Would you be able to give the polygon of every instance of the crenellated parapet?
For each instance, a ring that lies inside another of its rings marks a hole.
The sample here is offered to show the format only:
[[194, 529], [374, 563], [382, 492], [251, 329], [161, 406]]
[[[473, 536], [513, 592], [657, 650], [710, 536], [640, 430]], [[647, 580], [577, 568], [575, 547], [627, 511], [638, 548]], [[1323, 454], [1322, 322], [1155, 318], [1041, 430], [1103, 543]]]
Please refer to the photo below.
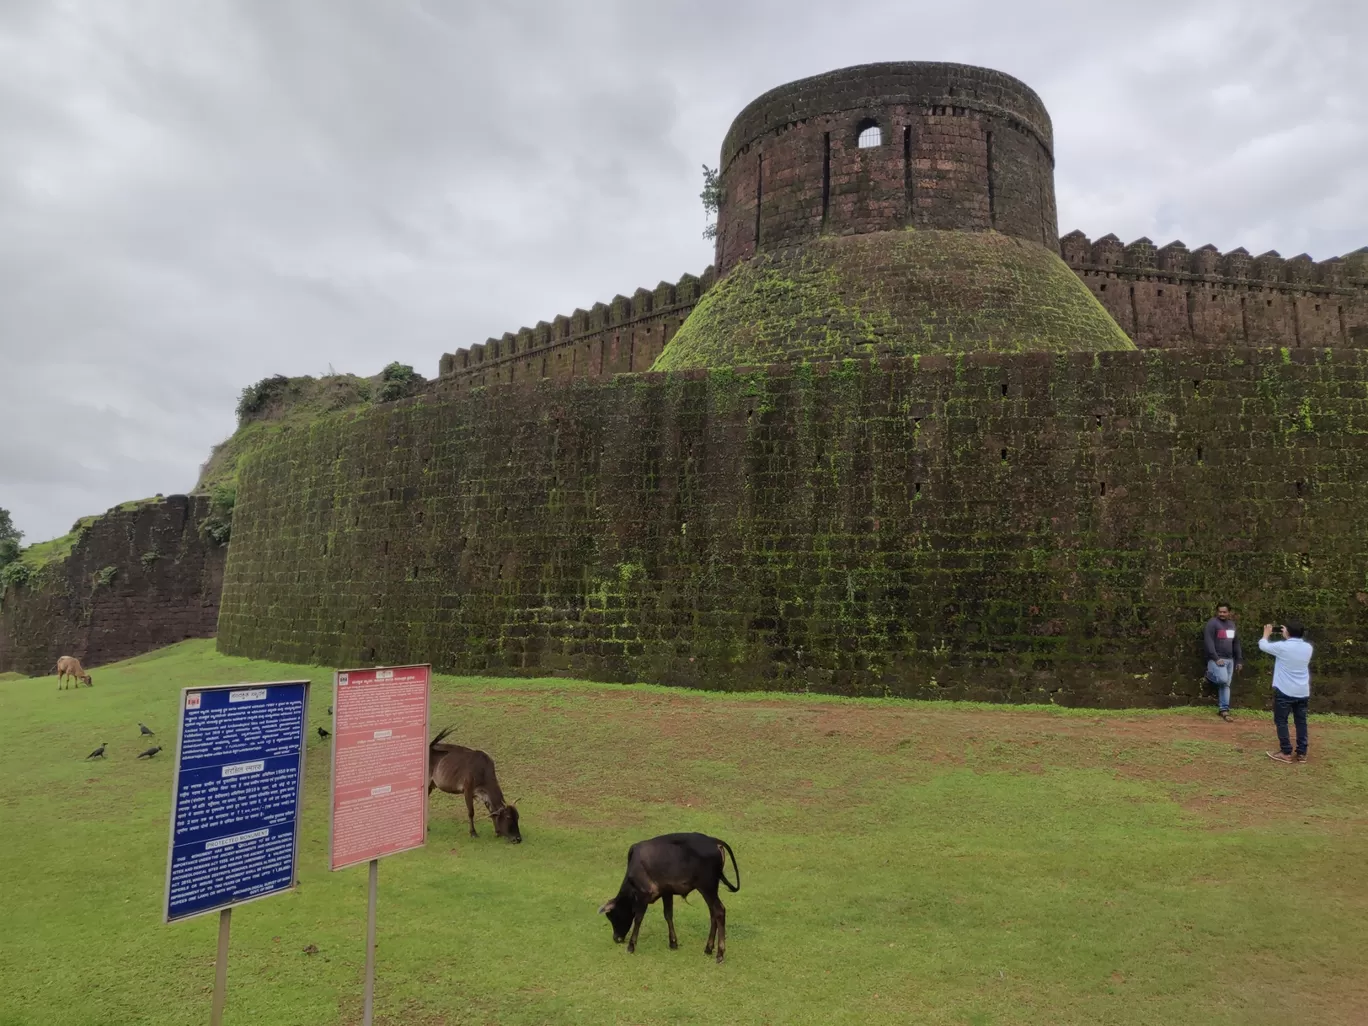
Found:
[[607, 303], [597, 302], [592, 306], [520, 329], [441, 357], [439, 371], [444, 391], [522, 379], [598, 377], [646, 370], [717, 277], [711, 265], [699, 276], [684, 274], [676, 283], [661, 282], [653, 289], [638, 288], [630, 297], [620, 294]]
[[1288, 346], [1368, 346], [1368, 248], [1317, 262], [1305, 253], [1286, 259], [1275, 250], [1252, 256], [1243, 246], [1224, 253], [1211, 244], [1192, 249], [1178, 239], [1158, 248], [1145, 236], [1125, 244], [1113, 233], [1092, 241], [1079, 230], [1060, 237], [1061, 256], [1139, 346], [1256, 344]]

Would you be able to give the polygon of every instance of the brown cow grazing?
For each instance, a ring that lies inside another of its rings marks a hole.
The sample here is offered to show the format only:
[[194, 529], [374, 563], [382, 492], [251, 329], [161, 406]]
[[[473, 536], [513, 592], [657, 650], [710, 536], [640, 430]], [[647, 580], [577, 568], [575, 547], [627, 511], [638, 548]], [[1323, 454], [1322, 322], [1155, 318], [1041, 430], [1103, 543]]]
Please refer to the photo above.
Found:
[[[718, 895], [719, 881], [733, 892], [740, 891], [740, 877], [734, 854], [725, 841], [699, 833], [674, 833], [635, 843], [629, 849], [626, 873], [618, 894], [599, 909], [611, 922], [615, 942], [621, 943], [631, 928], [627, 951], [634, 953], [639, 930], [648, 905], [661, 898], [668, 929], [670, 949], [676, 949], [678, 945], [673, 919], [673, 895], [684, 897], [696, 889], [703, 897], [710, 911], [710, 929], [704, 953], [711, 954], [716, 940], [716, 962], [722, 963], [725, 951], [725, 908]], [[737, 880], [734, 886], [725, 876], [725, 855], [730, 855]]]
[[515, 803], [507, 803], [497, 779], [493, 760], [485, 752], [442, 742], [453, 728], [447, 727], [430, 741], [428, 795], [435, 787], [447, 793], [464, 795], [468, 813], [471, 837], [477, 837], [474, 814], [474, 802], [477, 797], [484, 805], [494, 824], [496, 836], [505, 837], [512, 843], [520, 843], [519, 814]]
[[70, 656], [61, 656], [57, 662], [55, 669], [59, 679], [59, 689], [64, 688], [64, 680], [68, 675], [72, 678], [76, 687], [83, 681], [88, 687], [93, 686], [90, 674], [85, 671], [77, 658]]

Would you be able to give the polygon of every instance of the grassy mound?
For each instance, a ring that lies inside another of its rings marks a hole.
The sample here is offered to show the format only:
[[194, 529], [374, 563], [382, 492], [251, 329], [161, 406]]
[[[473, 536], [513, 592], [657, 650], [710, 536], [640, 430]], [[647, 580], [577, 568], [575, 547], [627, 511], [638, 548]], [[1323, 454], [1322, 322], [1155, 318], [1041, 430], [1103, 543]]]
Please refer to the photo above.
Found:
[[342, 374], [321, 377], [268, 378], [244, 391], [245, 399], [250, 392], [256, 404], [239, 408], [239, 425], [232, 435], [213, 449], [208, 461], [202, 467], [194, 492], [212, 492], [216, 486], [235, 483], [238, 464], [243, 455], [262, 442], [289, 431], [306, 426], [319, 417], [332, 412], [363, 405], [371, 401], [375, 386], [371, 380], [354, 375]]
[[1087, 351], [1133, 349], [1133, 343], [1059, 256], [1038, 245], [996, 233], [910, 230], [825, 238], [788, 251], [762, 255], [740, 264], [708, 292], [653, 364], [656, 371], [941, 352], [996, 351]]
[[[1262, 1026], [1293, 1021], [1348, 1025], [1368, 1020], [1362, 977], [1362, 924], [1368, 912], [1368, 855], [1362, 795], [1368, 776], [1368, 723], [1313, 716], [1313, 763], [1288, 768], [1263, 757], [1272, 732], [1265, 716], [1238, 712], [1234, 725], [1192, 711], [1112, 713], [766, 695], [728, 695], [550, 680], [436, 679], [431, 721], [494, 756], [501, 781], [523, 810], [523, 845], [495, 841], [486, 818], [470, 840], [461, 799], [434, 794], [427, 847], [385, 860], [380, 870], [376, 1020], [383, 1023], [885, 1023], [1139, 1026], [1159, 1022]], [[54, 677], [0, 682], [1, 890], [8, 898], [0, 938], [0, 1023], [84, 1026], [90, 1023], [180, 1024], [208, 1018], [217, 917], [166, 926], [161, 921], [178, 692], [186, 684], [312, 678], [299, 890], [233, 912], [227, 1019], [234, 1023], [334, 1024], [359, 1022], [367, 871], [327, 872], [329, 749], [312, 728], [326, 724], [330, 671], [224, 657], [197, 640], [101, 669], [92, 688], [57, 692]], [[726, 839], [736, 851], [743, 889], [722, 895], [728, 910], [728, 961], [720, 968], [702, 954], [708, 919], [700, 899], [674, 903], [681, 950], [669, 951], [659, 903], [648, 910], [635, 956], [614, 945], [597, 907], [617, 890], [631, 842], [671, 830], [704, 830]], [[138, 721], [153, 727], [166, 752], [139, 762]], [[86, 753], [108, 740], [106, 761], [85, 762]]]

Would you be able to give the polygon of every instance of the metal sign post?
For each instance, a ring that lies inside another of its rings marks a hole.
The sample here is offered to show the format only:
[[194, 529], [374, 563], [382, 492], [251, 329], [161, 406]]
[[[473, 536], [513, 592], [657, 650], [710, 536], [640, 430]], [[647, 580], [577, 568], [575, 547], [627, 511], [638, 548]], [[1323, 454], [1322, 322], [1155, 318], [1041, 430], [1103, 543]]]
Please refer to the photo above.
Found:
[[377, 890], [378, 890], [378, 859], [372, 859], [369, 863], [368, 911], [366, 941], [366, 954], [363, 1010], [363, 1023], [368, 1026], [372, 1023], [373, 1011]]
[[226, 987], [227, 965], [231, 919], [231, 908], [224, 908], [220, 914], [220, 920], [213, 1000], [211, 1012], [211, 1026], [221, 1026], [223, 1011], [226, 1000]]
[[291, 890], [296, 886], [300, 804], [303, 788], [309, 681], [281, 682], [185, 688], [182, 694], [164, 901], [164, 921], [170, 923], [218, 911], [220, 918], [211, 1024], [221, 1024], [225, 1000], [232, 906]]
[[330, 843], [330, 871], [368, 862], [369, 876], [363, 1026], [371, 1026], [373, 1012], [378, 859], [426, 844], [430, 665], [337, 671], [334, 681]]

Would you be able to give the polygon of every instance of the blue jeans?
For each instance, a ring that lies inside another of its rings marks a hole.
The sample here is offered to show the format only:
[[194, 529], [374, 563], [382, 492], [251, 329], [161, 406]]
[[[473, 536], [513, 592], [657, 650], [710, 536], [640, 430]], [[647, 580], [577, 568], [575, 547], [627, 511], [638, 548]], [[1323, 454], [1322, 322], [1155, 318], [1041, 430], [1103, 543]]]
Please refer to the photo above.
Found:
[[1282, 753], [1288, 755], [1292, 754], [1293, 750], [1289, 735], [1288, 724], [1289, 711], [1294, 719], [1296, 732], [1296, 753], [1303, 756], [1307, 755], [1308, 745], [1307, 712], [1309, 701], [1307, 697], [1297, 698], [1289, 697], [1274, 687], [1274, 720]]
[[1230, 686], [1233, 675], [1234, 667], [1234, 659], [1226, 659], [1224, 666], [1218, 666], [1214, 660], [1208, 660], [1205, 674], [1207, 681], [1218, 689], [1219, 710], [1228, 712], [1230, 705]]

